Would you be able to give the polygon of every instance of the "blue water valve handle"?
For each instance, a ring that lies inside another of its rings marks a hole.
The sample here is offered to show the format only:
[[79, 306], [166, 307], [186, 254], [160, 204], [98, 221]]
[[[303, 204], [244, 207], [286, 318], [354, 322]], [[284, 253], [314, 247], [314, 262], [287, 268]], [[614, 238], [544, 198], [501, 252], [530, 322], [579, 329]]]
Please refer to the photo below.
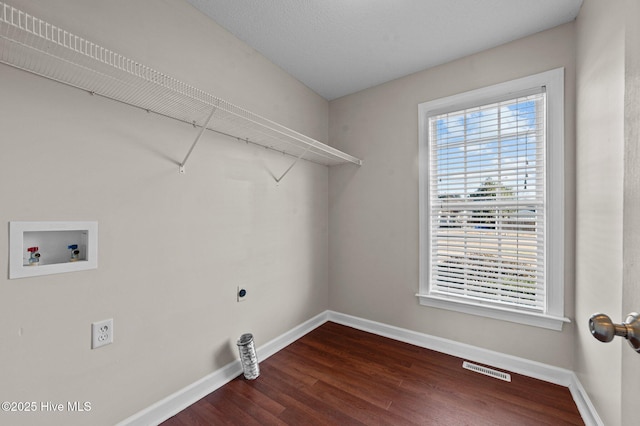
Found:
[[77, 244], [73, 244], [68, 246], [68, 249], [71, 250], [71, 256], [70, 260], [73, 261], [74, 261], [78, 260], [80, 251], [78, 250], [78, 246]]

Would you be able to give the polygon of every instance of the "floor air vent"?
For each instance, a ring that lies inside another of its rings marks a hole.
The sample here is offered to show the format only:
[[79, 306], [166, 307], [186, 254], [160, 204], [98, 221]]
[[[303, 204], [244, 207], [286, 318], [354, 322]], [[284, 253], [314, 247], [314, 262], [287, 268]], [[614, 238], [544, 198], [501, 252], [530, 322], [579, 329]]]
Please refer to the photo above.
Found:
[[486, 367], [474, 364], [464, 361], [463, 364], [463, 368], [482, 374], [499, 379], [504, 381], [511, 382], [511, 378], [510, 374], [499, 371]]

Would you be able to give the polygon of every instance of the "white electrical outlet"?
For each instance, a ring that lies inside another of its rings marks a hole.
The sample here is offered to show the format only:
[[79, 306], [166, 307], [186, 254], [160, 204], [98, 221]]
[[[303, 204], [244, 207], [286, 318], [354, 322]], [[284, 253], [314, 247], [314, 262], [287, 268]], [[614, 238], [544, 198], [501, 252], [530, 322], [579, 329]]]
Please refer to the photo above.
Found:
[[92, 323], [92, 350], [112, 343], [113, 341], [113, 319], [108, 319], [101, 321]]
[[248, 292], [246, 286], [238, 286], [236, 296], [237, 294], [237, 301], [240, 302], [245, 301], [248, 295]]

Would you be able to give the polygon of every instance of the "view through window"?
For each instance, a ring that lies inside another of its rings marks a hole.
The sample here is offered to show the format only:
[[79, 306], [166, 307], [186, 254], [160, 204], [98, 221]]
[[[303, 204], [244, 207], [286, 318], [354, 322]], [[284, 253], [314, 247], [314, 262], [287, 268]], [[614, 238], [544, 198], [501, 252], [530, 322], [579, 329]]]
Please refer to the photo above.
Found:
[[544, 310], [544, 200], [545, 92], [429, 117], [431, 164], [430, 171], [431, 271], [431, 291], [435, 293], [447, 293], [475, 300], [487, 300], [493, 303], [522, 307], [540, 311]]
[[557, 69], [419, 104], [420, 204], [420, 287], [418, 295], [421, 304], [558, 330], [568, 321], [564, 312], [564, 70]]

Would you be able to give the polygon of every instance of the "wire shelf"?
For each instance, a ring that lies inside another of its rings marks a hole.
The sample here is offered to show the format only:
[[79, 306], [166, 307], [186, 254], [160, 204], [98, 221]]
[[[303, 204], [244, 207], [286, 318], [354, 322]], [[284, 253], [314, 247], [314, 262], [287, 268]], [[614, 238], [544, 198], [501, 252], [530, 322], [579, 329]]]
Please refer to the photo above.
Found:
[[98, 95], [181, 121], [201, 126], [205, 125], [203, 118], [209, 116], [215, 108], [207, 129], [299, 158], [328, 166], [346, 163], [362, 164], [359, 159], [210, 94], [62, 29], [4, 3], [0, 1], [0, 62]]

